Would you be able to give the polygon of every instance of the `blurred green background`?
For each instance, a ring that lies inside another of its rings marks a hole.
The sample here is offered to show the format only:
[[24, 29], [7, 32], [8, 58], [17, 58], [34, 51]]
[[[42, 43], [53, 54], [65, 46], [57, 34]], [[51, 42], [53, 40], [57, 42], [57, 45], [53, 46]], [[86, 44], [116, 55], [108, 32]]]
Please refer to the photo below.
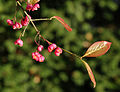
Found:
[[[59, 16], [65, 20], [67, 24], [71, 26], [73, 30], [72, 32], [68, 32], [57, 20], [47, 21], [43, 21], [35, 22], [36, 25], [41, 32], [42, 35], [47, 39], [68, 50], [81, 56], [85, 53], [88, 47], [94, 42], [104, 40], [112, 42], [112, 45], [109, 51], [105, 55], [95, 58], [85, 58], [84, 60], [88, 62], [92, 69], [96, 79], [97, 85], [93, 90], [93, 85], [89, 78], [86, 70], [84, 66], [80, 61], [80, 60], [64, 52], [61, 56], [57, 57], [54, 54], [54, 52], [50, 53], [47, 52], [47, 44], [41, 40], [41, 44], [43, 44], [45, 49], [41, 52], [46, 58], [44, 63], [35, 62], [32, 58], [31, 53], [35, 51], [37, 47], [34, 41], [34, 36], [35, 38], [36, 33], [33, 27], [29, 25], [24, 37], [22, 39], [24, 42], [24, 46], [21, 48], [14, 45], [14, 42], [19, 36], [21, 34], [19, 33], [25, 29], [23, 28], [18, 31], [13, 30], [8, 24], [7, 26], [6, 19], [11, 19], [14, 17], [15, 9], [15, 0], [0, 0], [0, 44], [1, 42], [0, 49], [0, 92], [120, 92], [120, 0], [41, 0], [39, 3], [41, 7], [38, 11], [28, 12], [33, 18], [43, 18], [55, 16]], [[20, 22], [22, 11], [18, 9], [17, 17], [17, 21]], [[23, 3], [24, 8], [27, 6]]]

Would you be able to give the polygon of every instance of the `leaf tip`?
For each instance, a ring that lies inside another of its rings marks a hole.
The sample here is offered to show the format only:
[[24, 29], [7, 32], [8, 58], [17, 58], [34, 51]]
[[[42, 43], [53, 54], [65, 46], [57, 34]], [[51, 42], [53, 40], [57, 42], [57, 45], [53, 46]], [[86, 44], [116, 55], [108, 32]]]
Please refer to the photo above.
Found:
[[94, 89], [96, 86], [96, 81], [93, 86]]
[[53, 16], [52, 18], [51, 16], [51, 19], [54, 18], [58, 20], [70, 33], [72, 31], [72, 27], [71, 29], [70, 26], [64, 22], [64, 21], [61, 17], [57, 16]]

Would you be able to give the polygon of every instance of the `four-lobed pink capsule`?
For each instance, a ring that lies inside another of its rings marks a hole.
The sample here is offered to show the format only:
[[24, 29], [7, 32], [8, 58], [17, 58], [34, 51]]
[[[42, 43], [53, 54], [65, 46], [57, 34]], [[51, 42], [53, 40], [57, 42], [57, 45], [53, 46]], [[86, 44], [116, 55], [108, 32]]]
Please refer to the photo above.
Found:
[[20, 38], [18, 39], [14, 42], [15, 45], [19, 45], [21, 48], [23, 46], [23, 42]]
[[56, 56], [60, 56], [61, 52], [62, 54], [62, 49], [58, 47], [57, 46], [57, 45], [53, 43], [54, 44], [49, 45], [48, 48], [48, 52], [53, 52], [51, 51], [55, 50], [55, 54]]

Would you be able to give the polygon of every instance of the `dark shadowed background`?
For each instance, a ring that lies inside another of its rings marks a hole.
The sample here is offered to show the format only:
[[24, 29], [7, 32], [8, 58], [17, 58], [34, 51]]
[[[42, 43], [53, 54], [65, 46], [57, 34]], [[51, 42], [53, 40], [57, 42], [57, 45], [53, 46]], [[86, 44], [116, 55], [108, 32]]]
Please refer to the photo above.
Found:
[[[84, 60], [88, 62], [92, 69], [97, 83], [96, 88], [93, 88], [93, 84], [90, 80], [86, 70], [84, 66], [80, 61], [80, 60], [64, 52], [61, 56], [57, 57], [54, 54], [54, 52], [48, 53], [47, 49], [48, 45], [41, 39], [41, 44], [43, 44], [45, 49], [41, 52], [45, 57], [45, 62], [41, 63], [37, 62], [32, 59], [31, 53], [35, 51], [37, 47], [34, 41], [34, 36], [35, 38], [36, 33], [33, 27], [29, 25], [24, 37], [22, 39], [24, 43], [23, 47], [19, 47], [14, 45], [14, 41], [19, 38], [20, 32], [24, 30], [24, 28], [17, 31], [13, 30], [10, 26], [7, 25], [6, 20], [14, 18], [15, 8], [15, 0], [0, 0], [0, 92], [120, 92], [120, 0], [41, 0], [39, 3], [41, 8], [37, 11], [32, 12], [28, 12], [32, 18], [45, 18], [55, 16], [59, 16], [65, 20], [67, 24], [71, 26], [73, 30], [72, 32], [68, 32], [57, 20], [47, 21], [43, 21], [35, 22], [36, 25], [41, 32], [44, 37], [54, 43], [68, 50], [81, 56], [85, 53], [88, 47], [93, 43], [97, 41], [105, 40], [113, 43], [109, 51], [105, 55], [95, 58], [85, 58]], [[20, 22], [23, 12], [18, 7], [17, 17], [17, 21]], [[22, 3], [23, 7], [25, 8], [27, 4]]]

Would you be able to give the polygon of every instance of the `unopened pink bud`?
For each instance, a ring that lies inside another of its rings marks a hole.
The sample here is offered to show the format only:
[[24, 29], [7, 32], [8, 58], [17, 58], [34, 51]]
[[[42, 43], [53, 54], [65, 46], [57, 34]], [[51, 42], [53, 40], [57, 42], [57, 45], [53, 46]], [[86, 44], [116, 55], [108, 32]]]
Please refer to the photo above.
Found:
[[8, 25], [12, 26], [13, 25], [13, 21], [9, 19], [7, 19], [7, 21]]
[[44, 48], [43, 45], [39, 45], [37, 49], [40, 53], [43, 49]]

